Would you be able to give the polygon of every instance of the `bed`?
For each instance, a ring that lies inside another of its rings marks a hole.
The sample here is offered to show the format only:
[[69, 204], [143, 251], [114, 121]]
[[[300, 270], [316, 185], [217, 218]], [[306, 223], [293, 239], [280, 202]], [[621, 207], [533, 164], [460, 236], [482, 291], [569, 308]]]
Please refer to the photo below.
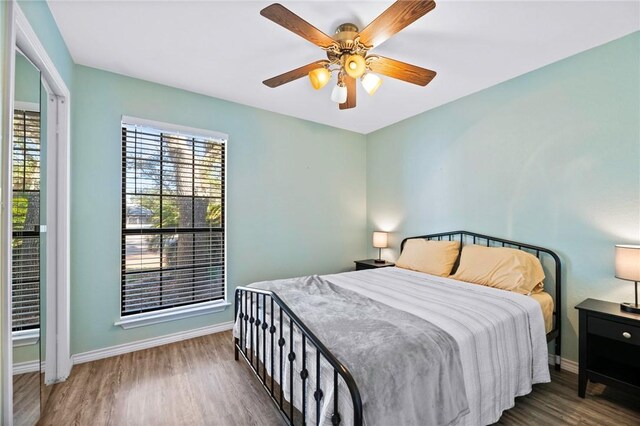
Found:
[[545, 293], [525, 295], [399, 268], [389, 268], [257, 283], [236, 289], [236, 320], [234, 331], [236, 360], [243, 356], [288, 424], [437, 424], [466, 425], [489, 424], [498, 420], [503, 411], [513, 406], [515, 397], [529, 393], [533, 384], [549, 381], [547, 342], [554, 341], [555, 365], [559, 369], [560, 346], [561, 266], [559, 257], [549, 249], [464, 231], [456, 231], [407, 238], [402, 242], [401, 251], [409, 239], [460, 241], [461, 250], [464, 244], [482, 244], [488, 247], [511, 247], [535, 255], [546, 269]]

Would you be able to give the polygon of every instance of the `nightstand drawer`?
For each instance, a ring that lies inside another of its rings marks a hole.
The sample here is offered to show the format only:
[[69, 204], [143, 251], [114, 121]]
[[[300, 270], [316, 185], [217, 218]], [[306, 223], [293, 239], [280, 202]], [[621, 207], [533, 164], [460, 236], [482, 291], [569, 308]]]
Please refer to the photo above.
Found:
[[604, 337], [613, 339], [627, 343], [636, 345], [640, 345], [640, 327], [594, 317], [589, 317], [587, 329], [588, 333], [598, 335]]

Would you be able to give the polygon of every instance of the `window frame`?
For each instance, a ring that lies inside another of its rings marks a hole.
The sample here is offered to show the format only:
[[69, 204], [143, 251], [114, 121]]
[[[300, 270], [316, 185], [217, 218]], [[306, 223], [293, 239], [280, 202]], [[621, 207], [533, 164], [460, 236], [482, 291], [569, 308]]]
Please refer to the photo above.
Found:
[[[228, 301], [228, 290], [227, 231], [228, 227], [227, 216], [228, 159], [229, 139], [227, 134], [215, 131], [173, 124], [123, 115], [119, 127], [121, 135], [123, 125], [133, 125], [153, 128], [157, 130], [170, 132], [189, 136], [206, 137], [223, 140], [224, 144], [223, 160], [224, 172], [222, 202], [224, 206], [223, 211], [223, 237], [224, 241], [223, 252], [224, 278], [223, 276], [224, 298], [213, 301], [197, 302], [174, 307], [168, 307], [146, 312], [122, 315], [123, 268], [121, 255], [119, 256], [120, 270], [118, 316], [120, 318], [113, 324], [124, 329], [128, 329], [201, 315], [221, 312], [227, 309], [230, 305]], [[120, 136], [120, 147], [122, 151], [120, 164], [121, 176], [120, 188], [121, 192], [120, 215], [120, 249], [122, 249], [122, 239], [124, 235], [125, 218], [123, 213], [126, 207], [125, 194], [125, 178], [122, 167], [124, 151], [122, 147], [122, 136]]]

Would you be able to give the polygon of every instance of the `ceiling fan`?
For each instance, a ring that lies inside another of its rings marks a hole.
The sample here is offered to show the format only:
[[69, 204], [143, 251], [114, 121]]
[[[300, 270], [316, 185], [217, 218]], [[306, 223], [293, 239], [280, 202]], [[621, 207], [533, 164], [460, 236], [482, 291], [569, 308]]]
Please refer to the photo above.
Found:
[[266, 86], [273, 88], [293, 81], [308, 75], [312, 85], [316, 90], [325, 86], [330, 80], [333, 72], [337, 72], [337, 84], [332, 91], [331, 100], [339, 104], [340, 110], [356, 107], [356, 79], [360, 78], [364, 89], [372, 96], [383, 81], [376, 73], [422, 86], [426, 86], [435, 76], [437, 72], [378, 55], [368, 54], [371, 49], [378, 46], [391, 37], [435, 8], [435, 0], [423, 0], [395, 2], [361, 31], [353, 23], [345, 23], [339, 26], [332, 37], [319, 30], [280, 4], [275, 3], [261, 10], [261, 15], [313, 43], [326, 51], [327, 60], [320, 60], [263, 81]]

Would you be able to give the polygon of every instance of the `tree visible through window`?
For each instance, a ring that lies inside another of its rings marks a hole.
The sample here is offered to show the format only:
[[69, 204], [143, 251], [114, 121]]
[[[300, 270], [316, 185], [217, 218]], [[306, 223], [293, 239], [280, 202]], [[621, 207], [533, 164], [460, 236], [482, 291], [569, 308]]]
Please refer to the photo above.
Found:
[[225, 297], [224, 221], [225, 140], [173, 132], [155, 128], [122, 123], [123, 170], [122, 233], [122, 316], [126, 315], [221, 299]]

